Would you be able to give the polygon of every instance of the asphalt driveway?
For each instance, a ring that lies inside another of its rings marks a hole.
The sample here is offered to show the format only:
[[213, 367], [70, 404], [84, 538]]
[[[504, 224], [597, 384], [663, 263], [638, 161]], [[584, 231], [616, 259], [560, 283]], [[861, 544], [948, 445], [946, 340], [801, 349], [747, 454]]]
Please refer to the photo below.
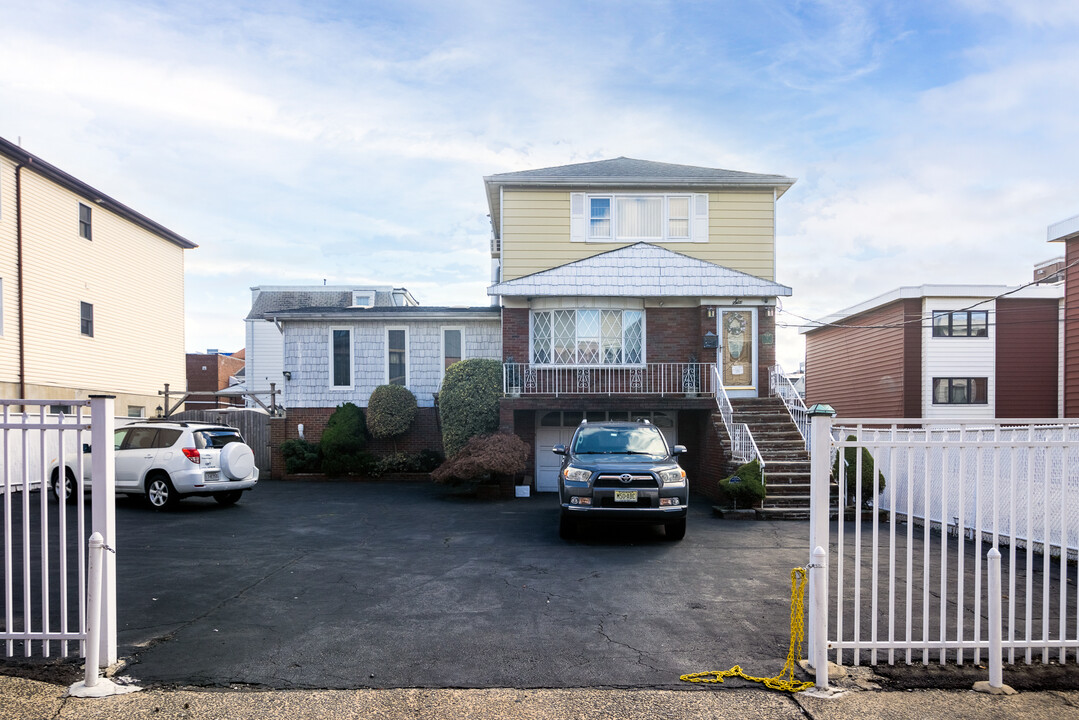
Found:
[[235, 507], [224, 508], [207, 499], [186, 499], [175, 513], [152, 513], [133, 500], [118, 501], [117, 528], [120, 654], [131, 660], [127, 672], [143, 684], [246, 685], [277, 688], [502, 687], [534, 688], [607, 687], [685, 688], [678, 675], [739, 665], [752, 674], [773, 675], [782, 667], [788, 649], [790, 568], [806, 563], [807, 529], [803, 523], [739, 522], [714, 518], [706, 500], [693, 498], [685, 541], [670, 544], [660, 528], [611, 526], [568, 543], [558, 538], [556, 495], [493, 502], [457, 497], [444, 487], [426, 483], [263, 482]]

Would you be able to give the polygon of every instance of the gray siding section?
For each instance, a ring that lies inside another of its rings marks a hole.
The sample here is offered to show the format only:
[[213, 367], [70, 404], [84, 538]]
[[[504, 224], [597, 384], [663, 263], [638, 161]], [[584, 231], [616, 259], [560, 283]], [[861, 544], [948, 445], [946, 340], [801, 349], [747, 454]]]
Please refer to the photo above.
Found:
[[[501, 324], [498, 318], [480, 321], [403, 321], [399, 322], [381, 321], [329, 323], [300, 321], [284, 323], [284, 369], [292, 373], [292, 380], [284, 382], [283, 404], [287, 407], [333, 407], [349, 401], [365, 408], [373, 388], [386, 383], [386, 328], [408, 328], [408, 387], [416, 397], [419, 407], [432, 407], [443, 376], [441, 332], [443, 328], [460, 328], [463, 332], [465, 358], [502, 359]], [[335, 388], [330, 385], [330, 329], [351, 329], [353, 353], [353, 387]]]

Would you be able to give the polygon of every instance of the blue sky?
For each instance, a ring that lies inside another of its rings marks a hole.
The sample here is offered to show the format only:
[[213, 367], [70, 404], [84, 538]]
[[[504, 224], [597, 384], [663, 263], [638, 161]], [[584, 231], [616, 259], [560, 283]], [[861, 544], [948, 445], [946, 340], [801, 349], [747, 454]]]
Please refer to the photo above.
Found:
[[[481, 177], [489, 174], [621, 156], [798, 177], [777, 208], [777, 280], [794, 288], [777, 321], [790, 325], [835, 311], [901, 285], [932, 283], [1020, 284], [1031, 279], [1033, 265], [1062, 251], [1044, 240], [1047, 225], [1079, 213], [1079, 43], [1079, 4], [1068, 0], [713, 2], [285, 1], [145, 2], [0, 0], [6, 31], [0, 50], [0, 134], [201, 245], [186, 257], [187, 350], [240, 349], [252, 285], [364, 283], [407, 287], [424, 304], [487, 304], [489, 227]], [[792, 369], [802, 357], [802, 341], [793, 328], [780, 328], [779, 360]]]

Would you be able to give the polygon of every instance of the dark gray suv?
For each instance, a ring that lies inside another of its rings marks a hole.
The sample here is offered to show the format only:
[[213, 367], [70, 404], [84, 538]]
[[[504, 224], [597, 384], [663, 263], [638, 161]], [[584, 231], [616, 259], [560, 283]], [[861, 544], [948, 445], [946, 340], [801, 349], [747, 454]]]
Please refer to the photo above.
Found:
[[663, 524], [668, 540], [680, 540], [685, 536], [688, 501], [688, 483], [685, 471], [679, 465], [675, 457], [687, 451], [681, 444], [670, 448], [660, 430], [646, 421], [584, 423], [579, 425], [568, 447], [559, 445], [552, 450], [563, 457], [558, 479], [561, 508], [560, 535], [564, 538], [572, 537], [578, 522], [590, 518]]

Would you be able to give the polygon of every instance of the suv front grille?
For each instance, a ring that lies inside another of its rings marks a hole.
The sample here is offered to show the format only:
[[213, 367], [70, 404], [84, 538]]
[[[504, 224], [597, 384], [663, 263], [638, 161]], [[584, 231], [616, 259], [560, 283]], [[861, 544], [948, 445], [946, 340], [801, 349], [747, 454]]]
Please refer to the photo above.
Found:
[[630, 474], [630, 478], [629, 482], [622, 482], [622, 474], [599, 474], [594, 483], [594, 487], [603, 488], [616, 488], [620, 489], [629, 488], [649, 488], [653, 489], [658, 488], [658, 483], [655, 477], [649, 474]]

